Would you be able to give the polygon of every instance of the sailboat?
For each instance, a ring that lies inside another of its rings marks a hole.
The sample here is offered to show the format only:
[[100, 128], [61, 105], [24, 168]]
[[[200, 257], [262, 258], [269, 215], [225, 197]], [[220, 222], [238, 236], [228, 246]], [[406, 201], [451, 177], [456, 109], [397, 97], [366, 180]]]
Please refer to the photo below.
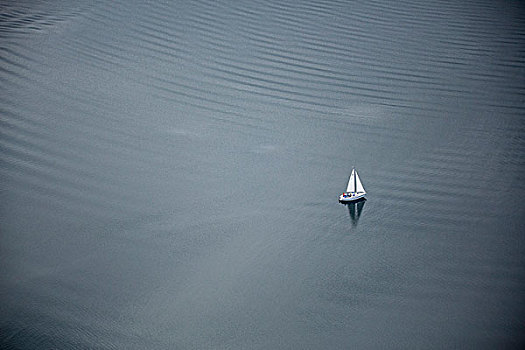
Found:
[[365, 198], [366, 192], [362, 184], [355, 168], [353, 168], [348, 183], [347, 188], [345, 192], [339, 196], [339, 201], [342, 203], [352, 202]]

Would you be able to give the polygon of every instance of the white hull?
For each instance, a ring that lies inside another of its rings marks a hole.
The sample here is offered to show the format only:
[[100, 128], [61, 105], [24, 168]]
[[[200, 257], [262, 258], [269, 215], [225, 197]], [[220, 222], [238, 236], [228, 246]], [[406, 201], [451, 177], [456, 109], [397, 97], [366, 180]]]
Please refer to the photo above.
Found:
[[339, 196], [339, 201], [342, 203], [346, 203], [356, 201], [362, 199], [366, 196], [366, 192], [364, 193], [362, 193], [356, 194], [352, 196], [347, 196], [345, 197], [342, 195]]

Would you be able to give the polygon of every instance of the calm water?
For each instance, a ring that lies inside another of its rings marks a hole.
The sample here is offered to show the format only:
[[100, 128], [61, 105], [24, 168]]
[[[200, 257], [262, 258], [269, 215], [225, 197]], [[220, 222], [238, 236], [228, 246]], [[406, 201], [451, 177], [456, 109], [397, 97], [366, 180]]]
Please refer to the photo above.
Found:
[[[11, 349], [468, 349], [523, 348], [525, 339], [525, 5], [518, 1], [191, 1], [3, 1], [0, 12], [0, 348]], [[354, 165], [369, 193], [366, 203], [347, 207], [336, 202]]]

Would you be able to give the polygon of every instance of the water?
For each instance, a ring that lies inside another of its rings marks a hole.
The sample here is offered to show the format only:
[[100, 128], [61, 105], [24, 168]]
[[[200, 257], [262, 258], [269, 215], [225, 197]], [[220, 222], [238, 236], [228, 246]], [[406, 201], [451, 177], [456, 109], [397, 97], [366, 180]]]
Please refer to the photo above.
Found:
[[[0, 139], [0, 345], [7, 349], [161, 349], [520, 348], [524, 345], [525, 285], [524, 199], [525, 141], [525, 8], [521, 2], [467, 1], [376, 1], [345, 2], [293, 1], [199, 1], [189, 2], [131, 1], [4, 1], [0, 13], [1, 52]], [[366, 202], [356, 207], [337, 204], [353, 165], [369, 194]]]

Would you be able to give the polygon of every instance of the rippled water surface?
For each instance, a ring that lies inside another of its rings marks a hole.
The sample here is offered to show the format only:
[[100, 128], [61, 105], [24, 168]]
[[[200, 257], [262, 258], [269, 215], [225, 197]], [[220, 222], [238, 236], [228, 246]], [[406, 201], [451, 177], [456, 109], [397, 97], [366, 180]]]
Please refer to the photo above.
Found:
[[[178, 1], [56, 1], [3, 1], [0, 10], [0, 347], [7, 349], [331, 349], [522, 348], [525, 343], [525, 205], [525, 6], [519, 1]], [[345, 207], [336, 201], [355, 165], [368, 192], [367, 202]]]

